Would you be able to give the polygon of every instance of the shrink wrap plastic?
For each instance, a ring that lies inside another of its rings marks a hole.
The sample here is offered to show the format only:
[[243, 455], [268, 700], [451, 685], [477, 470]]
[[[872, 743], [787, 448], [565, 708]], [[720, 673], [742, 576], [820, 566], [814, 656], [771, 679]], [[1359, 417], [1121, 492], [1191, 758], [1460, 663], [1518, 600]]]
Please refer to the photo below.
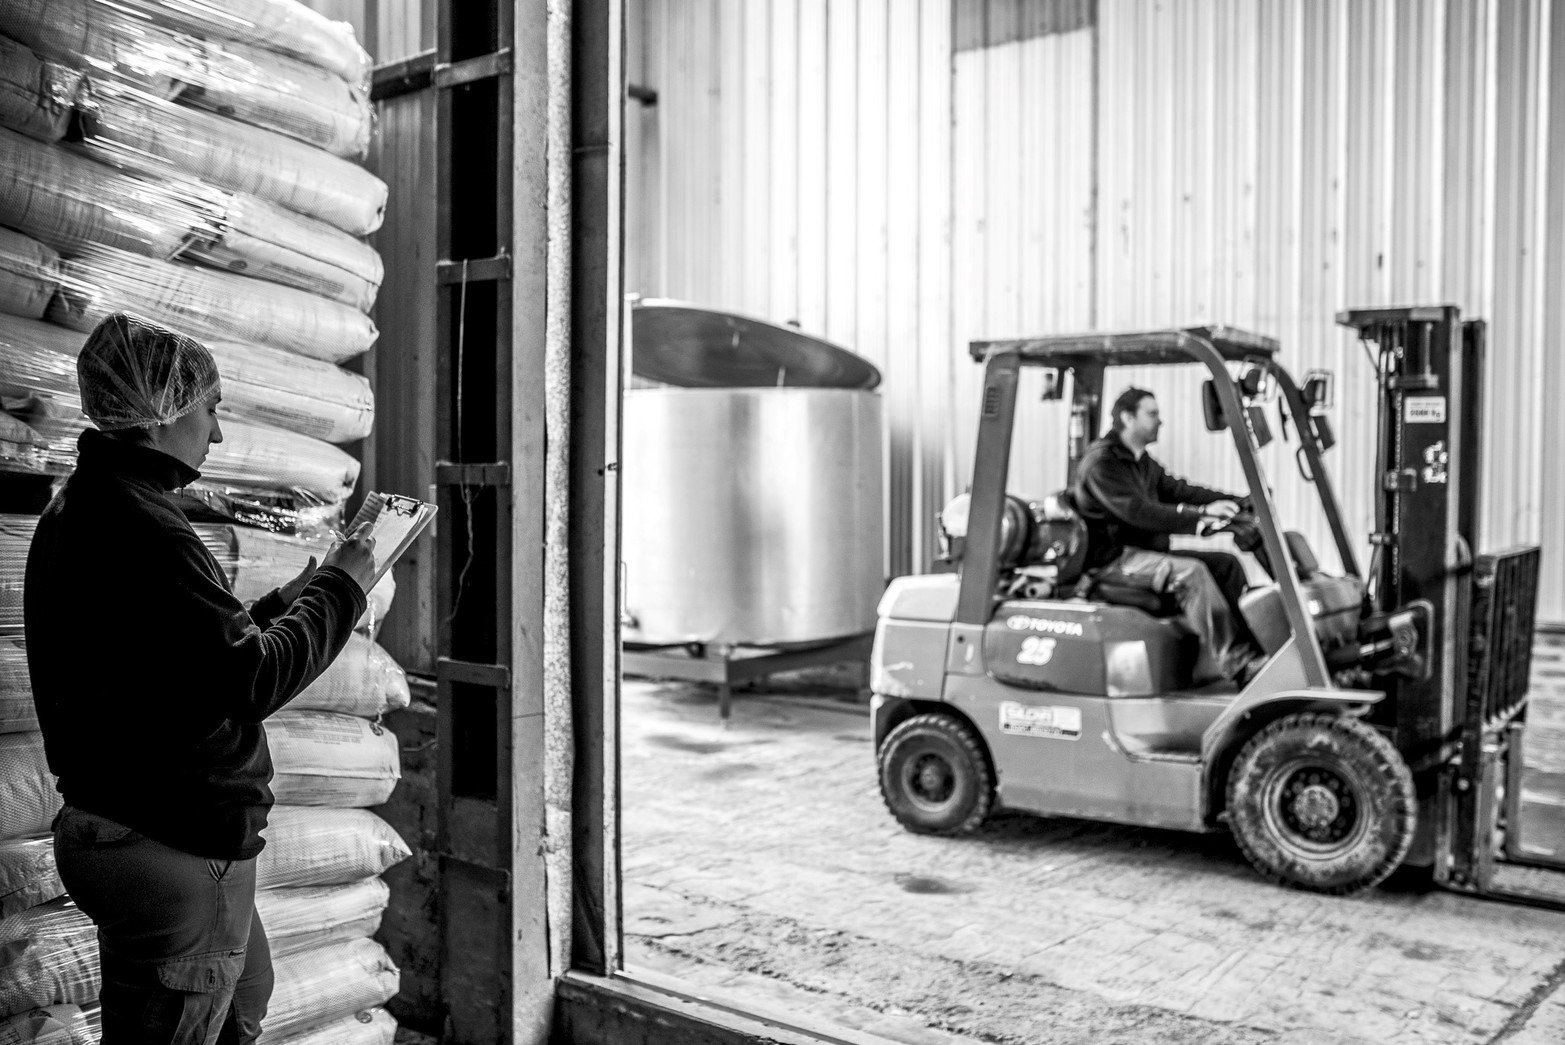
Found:
[[395, 734], [377, 723], [352, 716], [323, 712], [284, 710], [263, 723], [275, 770], [271, 788], [278, 803], [337, 808], [361, 808], [384, 804], [400, 776], [400, 747]]
[[400, 972], [383, 948], [371, 939], [360, 939], [273, 958], [276, 980], [265, 1026], [269, 1041], [274, 1034], [279, 1039], [383, 1004], [398, 992]]
[[[141, 0], [117, 0], [124, 9], [146, 16], [163, 24], [199, 36], [217, 36], [290, 56], [332, 72], [352, 84], [367, 88], [372, 67], [371, 58], [358, 43], [350, 24], [330, 19], [295, 0]], [[79, 7], [90, 0], [74, 0]]]
[[100, 1035], [90, 1024], [78, 1005], [56, 1005], [31, 1010], [15, 1016], [0, 1018], [0, 1045], [97, 1045]]
[[[214, 342], [206, 343], [217, 363], [223, 386], [222, 416], [276, 427], [331, 442], [346, 442], [369, 435], [374, 423], [374, 395], [368, 379], [334, 365], [262, 346]], [[0, 403], [9, 403], [19, 414], [34, 411], [52, 415], [79, 416], [80, 410], [75, 360], [85, 340], [85, 334], [38, 322], [0, 314]], [[220, 444], [213, 452], [224, 452]]]
[[0, 842], [0, 919], [64, 896], [65, 889], [58, 875], [55, 861], [52, 836], [44, 835], [40, 837]]
[[0, 734], [30, 732], [39, 730], [34, 704], [24, 642], [20, 635], [0, 635]]
[[[7, 228], [0, 228], [0, 312], [37, 320], [43, 316], [51, 299], [60, 286], [60, 261], [56, 252], [31, 237]], [[0, 195], [10, 191], [0, 184]], [[0, 169], [6, 162], [0, 158]]]
[[[230, 579], [236, 598], [248, 605], [297, 576], [306, 566], [311, 555], [321, 562], [330, 545], [329, 539], [312, 540], [275, 534], [247, 527], [234, 527], [218, 524], [196, 524], [194, 528]], [[359, 626], [375, 632], [395, 598], [395, 583], [389, 571], [368, 594], [368, 606]]]
[[319, 808], [279, 805], [272, 808], [264, 834], [266, 844], [257, 860], [258, 888], [265, 890], [288, 886], [345, 884], [381, 874], [412, 854], [408, 846], [390, 824], [368, 810]]
[[[34, 516], [0, 514], [0, 636], [20, 637], [23, 624], [23, 606], [22, 593], [27, 555], [36, 521]], [[0, 818], [4, 815], [5, 807], [0, 803]], [[4, 744], [5, 736], [0, 734], [0, 744]], [[5, 835], [0, 828], [0, 838]]]
[[0, 1016], [13, 1015], [44, 1006], [60, 1004], [84, 1005], [96, 1000], [100, 986], [96, 930], [92, 922], [68, 899], [60, 898], [0, 920]]
[[[267, 1045], [392, 1045], [395, 1039], [397, 1024], [394, 1018], [382, 1008], [373, 1008], [335, 1019], [273, 1041], [268, 1039]], [[1, 1038], [0, 1045], [6, 1045]], [[58, 1045], [68, 1045], [63, 1041]]]
[[0, 224], [8, 225], [70, 256], [97, 244], [159, 259], [181, 258], [304, 291], [366, 312], [372, 305], [385, 270], [375, 249], [334, 227], [250, 194], [212, 187], [166, 167], [139, 176], [57, 146], [36, 142], [10, 131], [0, 129]]
[[55, 780], [48, 768], [41, 732], [0, 734], [0, 842], [32, 837], [49, 832], [54, 818], [62, 806], [62, 799], [55, 787]]
[[85, 79], [81, 73], [66, 66], [42, 60], [24, 45], [0, 35], [0, 126], [9, 127], [39, 141], [54, 142], [65, 136], [82, 95]]
[[137, 170], [163, 171], [171, 168], [215, 186], [252, 194], [327, 223], [351, 235], [369, 235], [381, 226], [389, 193], [385, 183], [364, 168], [290, 138], [215, 115], [194, 110], [112, 82], [96, 84], [80, 148], [106, 162]]
[[[294, 952], [308, 946], [370, 936], [378, 927], [380, 919], [389, 903], [389, 886], [377, 876], [340, 885], [292, 887], [262, 890], [257, 893], [256, 906], [275, 955]], [[336, 939], [327, 939], [327, 934], [336, 934]]]
[[95, 76], [111, 74], [170, 99], [285, 134], [342, 157], [364, 156], [374, 126], [367, 85], [350, 83], [332, 72], [295, 59], [231, 40], [210, 41], [157, 26], [116, 0], [7, 0], [0, 8], [0, 32], [29, 47], [41, 58], [88, 70]]
[[[410, 691], [405, 673], [387, 651], [363, 634], [355, 633], [330, 667], [287, 706], [291, 710], [300, 711], [311, 710], [326, 711], [368, 718], [377, 717], [387, 712], [407, 707], [410, 702]], [[0, 659], [0, 687], [3, 687], [4, 662]], [[4, 655], [4, 640], [0, 640], [0, 658]]]
[[339, 364], [371, 348], [378, 334], [370, 318], [355, 308], [298, 289], [177, 262], [163, 261], [107, 247], [91, 247], [62, 263], [62, 290], [54, 300], [47, 317], [53, 322], [88, 334], [110, 312], [128, 311], [201, 340], [262, 344]]

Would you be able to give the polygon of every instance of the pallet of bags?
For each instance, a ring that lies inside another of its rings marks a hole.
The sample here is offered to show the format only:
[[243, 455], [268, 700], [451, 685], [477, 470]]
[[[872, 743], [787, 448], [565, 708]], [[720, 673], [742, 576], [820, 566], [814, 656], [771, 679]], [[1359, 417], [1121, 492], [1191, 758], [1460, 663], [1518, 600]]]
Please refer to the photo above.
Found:
[[[323, 674], [288, 705], [289, 710], [331, 712], [368, 718], [376, 718], [388, 712], [406, 708], [410, 703], [410, 690], [405, 673], [386, 650], [362, 632], [354, 632], [344, 649]], [[4, 652], [3, 640], [0, 640], [0, 658]], [[0, 660], [0, 678], [3, 678], [3, 660]]]
[[90, 1023], [82, 1008], [76, 1005], [53, 1005], [33, 1009], [12, 1016], [0, 1018], [0, 1045], [96, 1045], [101, 1036], [97, 1028]]
[[62, 1004], [87, 1005], [96, 1001], [100, 987], [97, 938], [94, 924], [67, 898], [63, 897], [24, 910], [0, 920], [0, 1017], [12, 1016], [46, 1006]]
[[[212, 341], [207, 345], [217, 363], [223, 386], [221, 416], [292, 432], [335, 444], [365, 438], [373, 428], [375, 403], [369, 380], [338, 366], [269, 347]], [[50, 324], [0, 313], [0, 402], [46, 414], [81, 416], [75, 362], [87, 335]]]
[[0, 843], [49, 833], [54, 818], [61, 808], [61, 799], [47, 765], [42, 734], [38, 732], [0, 733]]
[[47, 442], [34, 428], [7, 412], [0, 410], [0, 471], [27, 474], [48, 474]]
[[395, 1039], [397, 1026], [395, 1019], [383, 1009], [377, 1007], [342, 1016], [286, 1035], [273, 1041], [268, 1038], [268, 1045], [392, 1045]]
[[392, 826], [369, 810], [274, 805], [265, 833], [267, 843], [257, 860], [257, 889], [345, 884], [380, 875], [412, 854], [406, 843]]
[[0, 918], [5, 918], [64, 896], [65, 889], [59, 877], [55, 862], [52, 835], [43, 835], [0, 842]]
[[267, 719], [264, 725], [274, 766], [273, 795], [282, 803], [343, 808], [363, 808], [385, 804], [400, 777], [400, 750], [395, 733], [372, 720], [337, 713], [283, 710]]
[[114, 0], [9, 0], [0, 7], [0, 32], [25, 45], [41, 58], [74, 67], [103, 71], [179, 102], [282, 133], [343, 157], [361, 157], [366, 153], [374, 122], [367, 85], [350, 83], [335, 73], [282, 54], [229, 39], [214, 43], [188, 33], [165, 29]]
[[21, 635], [23, 624], [22, 603], [26, 560], [37, 516], [0, 514], [0, 636]]

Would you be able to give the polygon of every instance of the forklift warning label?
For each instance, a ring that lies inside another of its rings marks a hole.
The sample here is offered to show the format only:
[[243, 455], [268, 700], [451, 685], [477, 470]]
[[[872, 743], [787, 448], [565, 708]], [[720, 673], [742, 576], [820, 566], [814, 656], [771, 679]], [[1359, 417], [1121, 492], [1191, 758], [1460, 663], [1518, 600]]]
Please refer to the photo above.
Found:
[[1444, 396], [1409, 396], [1405, 399], [1404, 414], [1405, 423], [1446, 423], [1446, 400]]
[[1001, 731], [1005, 734], [1075, 740], [1081, 735], [1081, 713], [1078, 708], [1062, 706], [1032, 706], [1010, 701], [1001, 702], [999, 711]]

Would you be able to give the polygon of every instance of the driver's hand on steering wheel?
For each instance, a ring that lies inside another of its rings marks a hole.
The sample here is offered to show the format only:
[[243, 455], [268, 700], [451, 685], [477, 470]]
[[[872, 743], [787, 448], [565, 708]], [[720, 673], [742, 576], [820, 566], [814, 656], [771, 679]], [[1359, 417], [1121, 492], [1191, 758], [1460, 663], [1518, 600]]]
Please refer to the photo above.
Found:
[[1222, 499], [1203, 505], [1201, 511], [1202, 515], [1210, 519], [1229, 520], [1241, 513], [1241, 509], [1238, 503], [1229, 499]]

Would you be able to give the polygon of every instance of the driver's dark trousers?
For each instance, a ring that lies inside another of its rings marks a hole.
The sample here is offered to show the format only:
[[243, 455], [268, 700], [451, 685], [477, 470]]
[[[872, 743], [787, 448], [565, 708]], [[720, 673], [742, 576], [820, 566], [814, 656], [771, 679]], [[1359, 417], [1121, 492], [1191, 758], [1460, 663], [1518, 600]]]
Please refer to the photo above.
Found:
[[[1236, 677], [1257, 653], [1247, 641], [1237, 613], [1238, 596], [1244, 589], [1243, 569], [1234, 556], [1224, 552], [1181, 552], [1177, 554], [1130, 548], [1100, 570], [1099, 583], [1111, 583], [1174, 596], [1183, 622], [1201, 641], [1192, 679], [1197, 686]], [[1221, 585], [1208, 565], [1209, 556], [1230, 560], [1237, 578], [1222, 563], [1216, 566], [1224, 575]], [[1238, 584], [1231, 601], [1227, 595]]]
[[58, 872], [73, 901], [97, 925], [102, 977], [101, 992], [102, 1045], [249, 1045], [259, 1037], [274, 981], [268, 942], [255, 911], [256, 860], [211, 860], [167, 847], [120, 823], [67, 805], [54, 823]]

